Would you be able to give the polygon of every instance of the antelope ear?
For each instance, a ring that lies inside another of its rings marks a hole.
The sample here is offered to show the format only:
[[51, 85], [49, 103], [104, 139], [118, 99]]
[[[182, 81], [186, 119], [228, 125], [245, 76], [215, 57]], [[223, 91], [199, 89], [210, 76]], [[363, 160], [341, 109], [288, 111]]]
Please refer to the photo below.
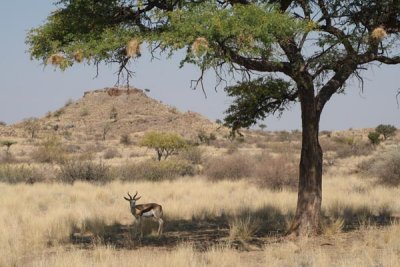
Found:
[[140, 199], [141, 197], [141, 196], [137, 198], [135, 198], [136, 201]]
[[131, 200], [125, 197], [124, 198], [125, 200], [129, 201]]

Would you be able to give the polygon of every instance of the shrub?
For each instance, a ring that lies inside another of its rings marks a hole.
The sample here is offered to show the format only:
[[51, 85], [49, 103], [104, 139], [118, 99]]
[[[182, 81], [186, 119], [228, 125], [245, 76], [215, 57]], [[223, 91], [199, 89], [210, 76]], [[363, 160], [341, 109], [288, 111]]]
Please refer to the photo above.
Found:
[[187, 161], [181, 160], [174, 160], [156, 161], [150, 160], [139, 163], [130, 164], [125, 166], [119, 167], [116, 171], [116, 176], [120, 179], [126, 181], [134, 181], [141, 180], [158, 181], [175, 178], [179, 176], [191, 176], [196, 174], [196, 170], [192, 164]]
[[395, 149], [387, 151], [369, 160], [364, 161], [358, 166], [361, 170], [368, 175], [375, 176], [379, 179], [380, 183], [390, 186], [400, 186], [400, 152], [399, 148], [395, 148]]
[[40, 143], [37, 149], [32, 152], [31, 156], [35, 161], [43, 163], [62, 163], [66, 158], [66, 153], [64, 148], [61, 143], [60, 139], [56, 136], [50, 136], [46, 138], [45, 139], [45, 140]]
[[341, 137], [325, 138], [321, 139], [321, 145], [324, 152], [331, 151], [336, 153], [336, 158], [344, 158], [352, 156], [356, 156], [367, 155], [371, 153], [375, 149], [371, 145], [366, 142], [361, 140], [354, 137], [345, 137]]
[[375, 131], [373, 132], [369, 132], [368, 137], [369, 140], [371, 144], [376, 145], [378, 145], [380, 142], [380, 138], [379, 140], [380, 135], [381, 134]]
[[120, 143], [127, 146], [132, 144], [132, 142], [129, 134], [125, 134], [121, 135], [120, 139]]
[[60, 170], [57, 177], [61, 181], [67, 183], [72, 183], [76, 181], [84, 181], [96, 183], [100, 183], [100, 184], [108, 182], [112, 179], [110, 170], [108, 166], [101, 162], [100, 163], [96, 163], [92, 161], [69, 160], [60, 166]]
[[208, 134], [204, 131], [200, 131], [197, 136], [199, 140], [199, 142], [208, 145], [210, 145], [212, 141], [215, 141], [217, 139], [215, 134], [213, 133]]
[[298, 170], [299, 170], [297, 161], [294, 157], [287, 154], [283, 154], [276, 157], [273, 157], [269, 155], [263, 155], [259, 158], [255, 164], [254, 176], [257, 178], [259, 184], [270, 189], [275, 190], [282, 190], [283, 188], [287, 188], [292, 190], [296, 190], [298, 185]]
[[230, 221], [229, 226], [229, 237], [230, 241], [234, 241], [247, 242], [254, 238], [256, 233], [260, 229], [261, 223], [259, 220], [255, 219], [250, 215], [245, 216], [235, 217]]
[[0, 167], [0, 182], [11, 183], [19, 183], [23, 182], [24, 183], [30, 180], [39, 181], [43, 179], [42, 177], [43, 177], [37, 169], [32, 167], [28, 167], [25, 165], [2, 164], [1, 164]]
[[23, 125], [24, 130], [29, 134], [31, 138], [35, 138], [37, 134], [37, 133], [40, 129], [41, 128], [39, 119], [35, 118], [29, 118], [24, 120]]
[[90, 114], [88, 108], [84, 107], [85, 108], [82, 108], [80, 112], [80, 116], [83, 117], [88, 116]]
[[18, 142], [15, 141], [9, 140], [4, 140], [0, 142], [0, 146], [1, 145], [6, 147], [6, 152], [9, 153], [10, 147]]
[[0, 126], [6, 126], [8, 124], [6, 122], [2, 121], [0, 121]]
[[117, 120], [118, 114], [117, 110], [115, 106], [113, 106], [109, 113], [109, 117], [112, 121], [116, 122]]
[[190, 162], [193, 164], [201, 164], [203, 161], [203, 156], [204, 152], [202, 148], [195, 146], [189, 146], [184, 149], [184, 151], [183, 149], [179, 155], [179, 158]]
[[215, 158], [211, 160], [206, 164], [205, 169], [205, 175], [209, 178], [214, 180], [229, 179], [236, 180], [245, 177], [250, 177], [252, 174], [252, 169], [253, 165], [251, 161], [248, 157], [242, 155], [234, 154], [236, 155], [231, 155], [220, 158]]
[[397, 130], [395, 126], [391, 125], [385, 125], [381, 124], [377, 126], [375, 130], [376, 132], [383, 135], [385, 141], [388, 137], [394, 136], [395, 135]]
[[176, 133], [156, 132], [147, 132], [143, 137], [140, 143], [141, 146], [145, 146], [152, 149], [156, 151], [158, 162], [163, 158], [166, 159], [171, 155], [175, 153], [184, 148], [186, 144], [185, 140]]
[[116, 150], [118, 149], [112, 148], [107, 149], [104, 153], [103, 156], [104, 159], [111, 159], [117, 157], [122, 157], [120, 153]]

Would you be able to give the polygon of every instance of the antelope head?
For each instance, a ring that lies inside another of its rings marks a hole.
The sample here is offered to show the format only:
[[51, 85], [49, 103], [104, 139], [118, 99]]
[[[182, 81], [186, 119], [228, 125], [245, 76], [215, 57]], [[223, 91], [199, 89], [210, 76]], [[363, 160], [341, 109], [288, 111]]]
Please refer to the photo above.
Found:
[[124, 197], [124, 199], [130, 202], [130, 206], [132, 211], [134, 211], [136, 207], [136, 201], [140, 199], [142, 197], [140, 196], [141, 197], [136, 197], [138, 193], [136, 190], [136, 194], [132, 197], [129, 193], [129, 192], [127, 193], [129, 197], [130, 198]]

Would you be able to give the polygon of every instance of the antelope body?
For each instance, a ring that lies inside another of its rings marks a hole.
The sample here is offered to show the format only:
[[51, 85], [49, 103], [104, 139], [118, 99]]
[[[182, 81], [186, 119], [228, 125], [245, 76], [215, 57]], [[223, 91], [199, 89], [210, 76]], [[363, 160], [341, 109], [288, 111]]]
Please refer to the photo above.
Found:
[[162, 218], [163, 214], [162, 206], [156, 203], [149, 203], [136, 205], [136, 201], [140, 199], [142, 197], [136, 197], [138, 193], [136, 191], [136, 194], [132, 197], [129, 193], [127, 193], [129, 197], [130, 198], [124, 197], [125, 200], [129, 201], [132, 215], [134, 216], [136, 220], [138, 225], [141, 226], [141, 218], [144, 217], [155, 218], [153, 219], [159, 222], [158, 234], [159, 238], [161, 235], [163, 230], [163, 226], [164, 222]]

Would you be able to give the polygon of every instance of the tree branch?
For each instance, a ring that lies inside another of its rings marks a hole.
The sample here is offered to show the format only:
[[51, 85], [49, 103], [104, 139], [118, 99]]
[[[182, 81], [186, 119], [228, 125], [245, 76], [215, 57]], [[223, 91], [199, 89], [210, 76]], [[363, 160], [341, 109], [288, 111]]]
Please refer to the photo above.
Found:
[[219, 43], [219, 45], [223, 54], [229, 57], [232, 62], [251, 70], [263, 72], [281, 72], [291, 77], [292, 72], [292, 68], [289, 62], [277, 62], [269, 61], [261, 59], [252, 59], [244, 57], [238, 54], [224, 45], [223, 43]]

